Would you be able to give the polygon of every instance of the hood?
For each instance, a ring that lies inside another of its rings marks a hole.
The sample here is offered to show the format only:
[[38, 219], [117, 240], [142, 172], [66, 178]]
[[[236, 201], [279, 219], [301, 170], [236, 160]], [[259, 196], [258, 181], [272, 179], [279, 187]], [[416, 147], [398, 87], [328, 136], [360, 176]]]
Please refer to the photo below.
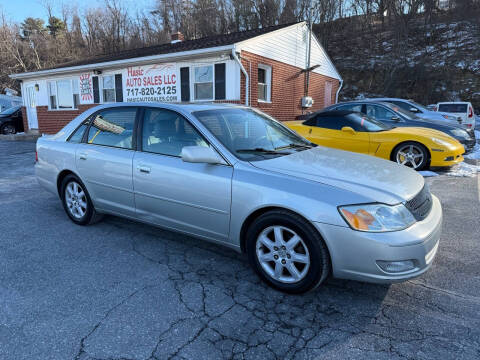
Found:
[[447, 142], [453, 142], [455, 145], [455, 139], [450, 135], [440, 130], [435, 129], [431, 128], [415, 127], [398, 127], [387, 131], [391, 133], [400, 133], [404, 134], [407, 133], [418, 136], [422, 136], [426, 137], [430, 139], [433, 137], [440, 139]]
[[[428, 119], [419, 118], [412, 120], [412, 121], [416, 122], [415, 126], [424, 126], [433, 125], [437, 128], [441, 128], [442, 131], [447, 131], [452, 129], [453, 128], [463, 128], [461, 124], [454, 120], [438, 120]], [[406, 126], [410, 126], [412, 125], [408, 125]]]
[[267, 160], [257, 161], [250, 163], [255, 167], [270, 171], [310, 180], [354, 192], [363, 197], [369, 202], [378, 202], [390, 204], [396, 204], [413, 198], [424, 186], [424, 178], [415, 171], [405, 166], [371, 156], [319, 146], [314, 148], [296, 153]]

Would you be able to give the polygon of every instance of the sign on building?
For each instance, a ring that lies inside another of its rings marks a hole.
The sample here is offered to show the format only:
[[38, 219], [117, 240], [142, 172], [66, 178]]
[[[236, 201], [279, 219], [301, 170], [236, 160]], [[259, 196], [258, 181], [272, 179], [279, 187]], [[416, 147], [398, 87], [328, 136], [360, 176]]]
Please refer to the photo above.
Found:
[[92, 77], [90, 73], [84, 73], [79, 76], [79, 81], [80, 103], [83, 104], [92, 104], [94, 100], [93, 91]]
[[172, 63], [159, 64], [131, 67], [127, 68], [125, 79], [124, 96], [126, 102], [174, 102], [179, 101], [179, 87], [177, 81], [177, 72], [176, 65]]

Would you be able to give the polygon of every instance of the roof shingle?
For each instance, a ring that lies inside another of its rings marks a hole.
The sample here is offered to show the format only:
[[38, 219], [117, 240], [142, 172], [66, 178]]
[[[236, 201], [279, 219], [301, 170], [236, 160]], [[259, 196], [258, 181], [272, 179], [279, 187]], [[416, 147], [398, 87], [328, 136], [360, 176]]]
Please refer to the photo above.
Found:
[[125, 50], [117, 53], [109, 54], [88, 58], [82, 60], [63, 63], [49, 69], [57, 69], [92, 64], [143, 57], [164, 54], [188, 51], [207, 48], [230, 45], [268, 33], [277, 30], [296, 24], [297, 23], [289, 23], [251, 30], [234, 32], [227, 34], [214, 35], [202, 38], [174, 43], [168, 43], [152, 46]]

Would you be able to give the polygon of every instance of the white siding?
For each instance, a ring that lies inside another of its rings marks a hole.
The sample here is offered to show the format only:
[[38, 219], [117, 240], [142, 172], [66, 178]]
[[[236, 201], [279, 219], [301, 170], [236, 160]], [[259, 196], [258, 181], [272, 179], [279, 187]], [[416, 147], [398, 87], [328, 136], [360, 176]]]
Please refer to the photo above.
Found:
[[[178, 84], [179, 99], [180, 101], [180, 85], [179, 81], [180, 77], [180, 67], [197, 65], [202, 64], [226, 63], [226, 100], [240, 100], [240, 69], [238, 64], [233, 60], [231, 60], [227, 57], [209, 57], [211, 58], [197, 59], [186, 62], [171, 62], [176, 64]], [[48, 81], [64, 79], [77, 79], [82, 73], [86, 73], [89, 71], [81, 71], [68, 74], [58, 75], [54, 75], [31, 80], [27, 80], [22, 83], [22, 95], [26, 87], [25, 86], [39, 84], [39, 90], [36, 94], [37, 102], [37, 106], [49, 106], [49, 98], [47, 84]], [[126, 97], [126, 82], [127, 68], [122, 67], [122, 68], [103, 70], [101, 75], [99, 77], [100, 93], [101, 91], [101, 80], [102, 76], [121, 73], [123, 80], [124, 100]], [[193, 89], [191, 89], [191, 94], [193, 94]]]
[[[264, 57], [291, 65], [304, 69], [306, 66], [308, 42], [308, 34], [309, 30], [305, 23], [300, 23], [241, 42], [236, 46], [240, 50], [244, 50], [258, 55]], [[324, 50], [319, 43], [315, 36], [312, 36], [311, 61], [311, 67], [318, 64], [321, 66], [314, 70], [314, 72], [334, 78], [341, 79], [340, 75]]]

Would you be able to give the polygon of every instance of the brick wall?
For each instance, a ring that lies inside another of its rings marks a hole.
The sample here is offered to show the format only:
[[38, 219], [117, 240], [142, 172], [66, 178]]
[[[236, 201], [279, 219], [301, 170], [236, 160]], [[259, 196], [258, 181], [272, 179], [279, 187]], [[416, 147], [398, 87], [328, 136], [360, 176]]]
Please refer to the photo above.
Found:
[[[250, 105], [268, 113], [277, 119], [283, 121], [294, 120], [296, 116], [300, 115], [305, 112], [311, 112], [324, 108], [325, 84], [328, 80], [332, 82], [332, 95], [331, 104], [335, 103], [335, 97], [339, 84], [338, 80], [326, 76], [311, 72], [310, 77], [309, 95], [315, 100], [312, 108], [304, 109], [301, 106], [301, 99], [304, 94], [304, 89], [305, 73], [302, 73], [300, 68], [243, 51], [241, 54], [243, 66], [249, 75], [250, 83]], [[258, 102], [258, 90], [257, 86], [258, 64], [270, 65], [272, 69], [272, 78], [271, 103]], [[242, 103], [245, 103], [245, 77], [241, 73], [241, 95]]]
[[27, 132], [29, 130], [28, 125], [27, 115], [26, 111], [26, 107], [22, 106], [21, 110], [22, 112], [22, 117], [24, 129], [24, 132]]
[[75, 110], [48, 110], [48, 106], [37, 106], [37, 114], [39, 129], [39, 133], [53, 134], [57, 132], [66, 125], [77, 116], [88, 109], [94, 106], [96, 106], [99, 104], [92, 104], [88, 105], [79, 105], [79, 109]]

